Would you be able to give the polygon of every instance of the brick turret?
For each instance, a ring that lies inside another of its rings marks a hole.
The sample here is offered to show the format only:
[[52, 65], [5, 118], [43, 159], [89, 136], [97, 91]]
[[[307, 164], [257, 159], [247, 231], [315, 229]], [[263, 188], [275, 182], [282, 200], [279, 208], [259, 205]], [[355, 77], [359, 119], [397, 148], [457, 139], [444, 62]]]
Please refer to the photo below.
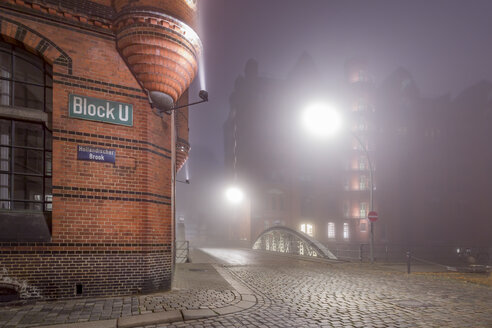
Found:
[[198, 61], [202, 47], [200, 39], [194, 30], [196, 14], [196, 1], [192, 0], [173, 1], [155, 0], [115, 0], [113, 6], [117, 13], [113, 24], [117, 40], [117, 48], [143, 87], [148, 93], [153, 104], [159, 108], [164, 109], [172, 107], [188, 87], [197, 73]]

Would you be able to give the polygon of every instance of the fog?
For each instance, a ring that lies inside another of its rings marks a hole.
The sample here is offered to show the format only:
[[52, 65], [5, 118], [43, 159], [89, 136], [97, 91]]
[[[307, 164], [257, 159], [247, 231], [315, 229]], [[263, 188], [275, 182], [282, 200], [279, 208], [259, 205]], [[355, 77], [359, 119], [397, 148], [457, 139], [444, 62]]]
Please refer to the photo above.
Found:
[[[366, 122], [375, 168], [375, 207], [381, 218], [375, 225], [376, 244], [429, 249], [491, 248], [492, 226], [488, 209], [488, 191], [492, 176], [488, 169], [492, 154], [488, 141], [492, 135], [492, 45], [490, 41], [492, 3], [488, 1], [375, 1], [209, 0], [200, 2], [200, 34], [204, 47], [201, 75], [191, 87], [190, 102], [206, 84], [210, 102], [190, 108], [190, 158], [178, 175], [181, 180], [190, 178], [191, 183], [177, 185], [177, 217], [184, 221], [188, 239], [197, 244], [216, 245], [236, 244], [247, 246], [265, 228], [278, 224], [297, 229], [303, 221], [314, 225], [314, 237], [328, 244], [366, 245], [368, 237], [363, 229], [362, 207], [369, 194], [363, 178], [347, 175], [347, 168], [355, 155], [349, 152], [353, 140], [343, 135], [329, 142], [310, 139], [298, 126], [301, 109], [314, 100], [330, 101], [346, 115], [351, 129], [358, 121], [353, 114], [354, 103], [364, 97], [372, 108]], [[246, 202], [238, 207], [231, 206], [224, 197], [225, 189], [232, 184], [241, 184], [247, 196]], [[362, 92], [347, 81], [351, 62], [357, 63], [370, 80]], [[348, 222], [354, 231], [347, 240], [340, 239], [342, 222]], [[337, 236], [331, 242], [326, 233], [328, 221], [335, 223]], [[236, 152], [234, 146], [233, 124], [237, 125]], [[239, 163], [234, 171], [234, 152]]]

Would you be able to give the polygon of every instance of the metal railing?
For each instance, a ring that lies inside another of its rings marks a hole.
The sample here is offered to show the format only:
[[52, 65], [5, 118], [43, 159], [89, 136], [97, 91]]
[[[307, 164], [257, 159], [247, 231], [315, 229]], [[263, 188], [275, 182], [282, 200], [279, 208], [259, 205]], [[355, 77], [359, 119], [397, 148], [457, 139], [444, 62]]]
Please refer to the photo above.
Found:
[[188, 263], [189, 261], [189, 241], [177, 241], [175, 242], [176, 248], [176, 263]]
[[268, 229], [261, 233], [254, 243], [252, 248], [254, 249], [285, 253], [295, 255], [336, 259], [336, 257], [323, 245], [316, 240], [304, 233], [296, 231], [286, 227], [280, 226], [276, 226]]
[[[393, 262], [406, 262], [409, 251], [413, 260], [423, 262], [430, 262], [445, 266], [491, 265], [492, 265], [492, 247], [471, 247], [467, 248], [445, 245], [414, 245], [410, 246], [406, 245], [390, 244], [376, 244], [374, 247], [374, 258], [376, 262], [388, 263]], [[352, 261], [369, 261], [370, 253], [369, 244], [354, 244], [332, 243], [326, 243], [325, 245], [337, 258]]]

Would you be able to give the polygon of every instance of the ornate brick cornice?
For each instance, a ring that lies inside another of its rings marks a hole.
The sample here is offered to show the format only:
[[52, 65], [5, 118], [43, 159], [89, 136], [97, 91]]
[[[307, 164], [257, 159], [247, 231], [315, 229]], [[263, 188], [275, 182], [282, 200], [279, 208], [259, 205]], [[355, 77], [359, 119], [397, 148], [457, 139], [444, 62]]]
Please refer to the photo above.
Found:
[[[84, 1], [86, 7], [68, 7], [68, 2], [65, 6], [65, 1], [41, 0], [6, 0], [5, 3], [12, 6], [16, 6], [20, 8], [39, 12], [40, 14], [49, 15], [55, 18], [60, 18], [82, 24], [94, 26], [100, 28], [106, 29], [110, 32], [112, 25], [112, 8], [87, 1]], [[102, 14], [94, 14], [95, 9], [100, 13], [105, 12]], [[92, 7], [86, 5], [92, 3]]]

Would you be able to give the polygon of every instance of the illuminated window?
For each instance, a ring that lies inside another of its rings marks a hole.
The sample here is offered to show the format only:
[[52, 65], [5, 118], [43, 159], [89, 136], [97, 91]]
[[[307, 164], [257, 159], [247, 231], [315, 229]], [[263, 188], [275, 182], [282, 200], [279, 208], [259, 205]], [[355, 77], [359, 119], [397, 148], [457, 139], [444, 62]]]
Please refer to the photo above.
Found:
[[349, 227], [348, 223], [344, 223], [343, 226], [343, 238], [346, 240], [350, 239], [349, 238]]
[[311, 224], [301, 224], [301, 230], [304, 234], [305, 233], [310, 236], [313, 236], [313, 225]]
[[335, 224], [333, 222], [329, 222], [328, 225], [328, 238], [335, 238]]
[[367, 203], [360, 203], [360, 218], [366, 218], [367, 214]]

